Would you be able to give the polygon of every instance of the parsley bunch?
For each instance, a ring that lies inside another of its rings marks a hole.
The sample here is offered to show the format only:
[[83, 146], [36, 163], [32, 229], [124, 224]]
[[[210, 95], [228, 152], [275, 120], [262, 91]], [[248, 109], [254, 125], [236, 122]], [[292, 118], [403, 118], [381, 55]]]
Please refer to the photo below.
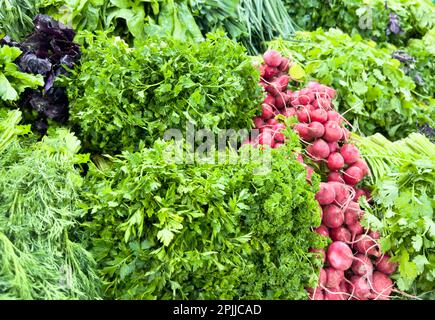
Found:
[[166, 156], [169, 144], [157, 140], [151, 149], [144, 148], [134, 153], [125, 151], [121, 155], [98, 161], [96, 165], [91, 165], [87, 180], [88, 191], [83, 196], [83, 209], [88, 212], [87, 224], [89, 235], [93, 242], [92, 250], [98, 262], [108, 298], [131, 299], [296, 299], [308, 298], [304, 287], [315, 285], [321, 261], [308, 251], [313, 247], [322, 248], [326, 240], [310, 229], [320, 224], [320, 214], [318, 205], [314, 197], [319, 183], [316, 175], [312, 186], [307, 183], [305, 167], [290, 156], [298, 146], [298, 137], [294, 133], [285, 147], [272, 150], [271, 170], [266, 174], [255, 174], [262, 166], [261, 157], [248, 162], [213, 164], [200, 163], [193, 165], [168, 162]]
[[222, 128], [230, 129], [251, 128], [252, 118], [259, 110], [263, 90], [258, 86], [259, 72], [252, 64], [243, 47], [220, 34], [209, 34], [207, 40], [200, 43], [185, 43], [172, 38], [157, 38], [151, 37], [135, 48], [131, 48], [119, 38], [108, 37], [103, 32], [95, 36], [85, 32], [81, 37], [84, 44], [81, 66], [73, 71], [68, 88], [70, 102], [71, 121], [77, 126], [85, 148], [105, 152], [114, 152], [124, 149], [134, 150], [141, 139], [149, 146], [158, 138], [162, 138], [167, 129], [184, 129], [187, 122], [191, 122], [198, 128], [210, 128], [216, 133]]

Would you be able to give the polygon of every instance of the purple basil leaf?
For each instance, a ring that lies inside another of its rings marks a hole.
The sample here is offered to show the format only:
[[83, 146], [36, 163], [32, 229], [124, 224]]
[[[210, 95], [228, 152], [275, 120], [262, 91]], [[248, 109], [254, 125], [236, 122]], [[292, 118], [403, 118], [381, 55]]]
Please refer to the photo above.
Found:
[[52, 64], [51, 63], [48, 59], [44, 59], [38, 58], [35, 54], [27, 52], [18, 59], [18, 64], [22, 71], [29, 73], [40, 74], [45, 76], [46, 74], [50, 72], [52, 68]]

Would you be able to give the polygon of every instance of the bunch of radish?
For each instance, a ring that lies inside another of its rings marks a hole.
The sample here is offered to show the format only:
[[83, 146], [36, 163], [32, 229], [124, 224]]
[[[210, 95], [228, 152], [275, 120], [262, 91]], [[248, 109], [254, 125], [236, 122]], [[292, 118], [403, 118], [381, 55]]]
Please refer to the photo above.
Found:
[[[357, 186], [369, 172], [366, 162], [360, 158], [359, 149], [349, 142], [349, 131], [344, 125], [346, 121], [340, 114], [333, 109], [333, 100], [336, 94], [334, 89], [311, 81], [306, 88], [293, 92], [287, 88], [290, 78], [287, 74], [290, 63], [289, 59], [281, 56], [279, 52], [269, 49], [263, 56], [264, 62], [260, 67], [261, 78], [260, 85], [264, 87], [267, 95], [262, 105], [262, 114], [253, 119], [255, 127], [260, 133], [255, 141], [247, 141], [254, 145], [266, 145], [272, 148], [278, 148], [284, 143], [285, 138], [281, 131], [286, 127], [274, 117], [281, 114], [287, 117], [296, 115], [298, 122], [294, 127], [305, 147], [305, 155], [298, 155], [297, 160], [306, 165], [307, 179], [311, 181], [311, 175], [315, 171], [327, 180], [321, 183], [316, 198], [322, 209], [322, 225], [316, 229], [317, 233], [330, 238], [332, 242], [326, 250], [311, 249], [320, 254], [325, 266], [321, 269], [317, 288], [308, 289], [312, 300], [343, 300], [347, 299], [368, 300], [388, 299], [393, 289], [393, 284], [389, 276], [396, 270], [397, 265], [391, 262], [388, 256], [380, 253], [379, 234], [370, 230], [365, 230], [360, 222], [364, 213], [357, 200], [363, 195], [370, 201], [370, 192]], [[308, 159], [312, 166], [305, 164]]]

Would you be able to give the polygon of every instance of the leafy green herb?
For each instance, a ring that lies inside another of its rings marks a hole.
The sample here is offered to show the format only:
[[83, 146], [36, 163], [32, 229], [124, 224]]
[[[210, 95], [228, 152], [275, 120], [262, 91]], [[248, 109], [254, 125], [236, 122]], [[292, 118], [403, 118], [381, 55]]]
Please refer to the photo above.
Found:
[[198, 163], [194, 165], [173, 163], [167, 160], [169, 144], [157, 140], [151, 149], [144, 148], [135, 153], [126, 152], [114, 158], [99, 159], [96, 165], [91, 165], [87, 181], [88, 192], [84, 194], [83, 209], [88, 212], [88, 230], [93, 242], [93, 252], [98, 262], [108, 298], [129, 299], [300, 299], [307, 298], [305, 287], [315, 285], [321, 261], [308, 251], [311, 247], [323, 248], [325, 240], [310, 229], [320, 224], [320, 212], [314, 196], [319, 182], [316, 175], [313, 186], [307, 184], [305, 167], [289, 156], [295, 148], [300, 148], [297, 136], [293, 133], [286, 146], [272, 151], [271, 170], [265, 175], [256, 173], [263, 165], [261, 157], [247, 162], [214, 164]]
[[23, 52], [19, 49], [14, 47], [4, 46], [0, 45], [0, 100], [2, 100], [10, 103], [19, 99], [19, 95], [27, 88], [32, 88], [34, 89], [45, 84], [41, 75], [34, 75], [25, 73], [20, 71], [18, 66], [14, 62]]
[[100, 282], [96, 274], [95, 263], [91, 255], [81, 244], [82, 239], [78, 226], [80, 215], [78, 204], [79, 193], [84, 180], [75, 166], [87, 161], [87, 156], [77, 154], [81, 143], [70, 133], [64, 129], [53, 131], [40, 142], [36, 143], [34, 137], [24, 138], [17, 137], [29, 132], [29, 126], [18, 126], [20, 119], [20, 111], [11, 111], [7, 114], [0, 113], [0, 283], [0, 298], [13, 299], [96, 299], [100, 297], [99, 288]]
[[400, 290], [406, 290], [416, 295], [420, 295], [426, 298], [433, 298], [435, 286], [435, 218], [434, 214], [435, 200], [435, 145], [421, 134], [413, 133], [409, 137], [392, 143], [379, 134], [370, 137], [358, 139], [358, 144], [370, 166], [373, 177], [373, 197], [376, 205], [374, 214], [367, 213], [364, 218], [370, 221], [378, 221], [374, 227], [382, 232], [381, 247], [383, 251], [391, 253], [394, 261], [399, 262], [398, 272], [393, 276]]
[[252, 124], [252, 117], [258, 112], [263, 90], [258, 85], [259, 73], [252, 64], [243, 47], [227, 38], [222, 33], [210, 34], [205, 42], [197, 43], [185, 43], [172, 38], [149, 38], [137, 47], [131, 48], [119, 38], [108, 37], [102, 33], [95, 37], [88, 32], [81, 36], [85, 46], [80, 68], [74, 70], [68, 86], [72, 122], [80, 128], [80, 135], [86, 148], [97, 151], [114, 152], [123, 149], [133, 150], [142, 139], [150, 146], [156, 138], [162, 138], [166, 129], [184, 129], [187, 122], [191, 122], [198, 128], [210, 128], [216, 133], [222, 128], [232, 129], [249, 128]]
[[416, 129], [417, 125], [425, 123], [433, 124], [435, 120], [435, 100], [430, 97], [421, 97], [415, 90], [415, 84], [412, 79], [404, 74], [400, 67], [400, 61], [391, 58], [391, 51], [386, 48], [377, 48], [375, 42], [363, 40], [358, 34], [352, 37], [336, 29], [332, 29], [327, 32], [320, 30], [313, 32], [298, 32], [294, 41], [271, 41], [271, 46], [305, 64], [305, 71], [313, 78], [318, 79], [321, 83], [334, 87], [338, 92], [338, 108], [352, 124], [354, 131], [369, 135], [377, 132], [384, 134], [393, 139], [397, 139], [405, 136]]

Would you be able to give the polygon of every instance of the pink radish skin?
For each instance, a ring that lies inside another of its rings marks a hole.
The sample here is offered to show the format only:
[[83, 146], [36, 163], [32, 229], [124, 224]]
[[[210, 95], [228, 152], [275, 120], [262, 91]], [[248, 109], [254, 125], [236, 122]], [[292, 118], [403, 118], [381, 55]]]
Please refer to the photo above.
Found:
[[262, 128], [265, 124], [265, 122], [261, 117], [257, 116], [253, 118], [253, 120], [255, 128], [259, 128], [258, 129]]
[[334, 142], [339, 141], [342, 135], [342, 131], [340, 126], [337, 122], [333, 121], [328, 121], [324, 124], [325, 128], [325, 133], [323, 137], [327, 142]]
[[344, 216], [342, 210], [338, 207], [334, 205], [323, 206], [323, 218], [322, 220], [323, 224], [329, 228], [337, 228], [341, 226], [343, 224], [344, 220]]
[[330, 288], [328, 289], [335, 288], [339, 288], [340, 283], [343, 281], [344, 277], [344, 273], [342, 270], [338, 270], [331, 267], [329, 267], [324, 269], [326, 276], [325, 287]]
[[330, 121], [334, 121], [340, 125], [342, 124], [343, 120], [343, 118], [338, 112], [334, 111], [327, 111], [327, 120]]
[[347, 142], [349, 141], [350, 133], [350, 131], [348, 129], [344, 128], [342, 128], [342, 132], [343, 134], [340, 140]]
[[282, 94], [278, 94], [275, 98], [275, 106], [279, 109], [281, 109], [285, 107], [288, 99], [287, 95], [284, 93], [280, 93]]
[[381, 272], [387, 275], [389, 275], [395, 272], [397, 268], [398, 264], [390, 261], [390, 256], [385, 254], [383, 256], [379, 257], [376, 261], [376, 269]]
[[350, 144], [344, 144], [341, 149], [340, 152], [346, 164], [352, 164], [356, 162], [359, 158], [360, 157], [359, 150], [354, 145]]
[[306, 150], [307, 150], [308, 154], [315, 159], [324, 159], [328, 157], [330, 152], [327, 144], [324, 140], [320, 139], [317, 139], [312, 145], [308, 146]]
[[285, 108], [287, 109], [283, 109], [282, 113], [285, 117], [289, 117], [297, 115], [296, 114], [296, 109], [294, 108]]
[[263, 120], [267, 120], [273, 117], [274, 115], [274, 114], [273, 110], [271, 106], [267, 104], [262, 104], [262, 113], [261, 117]]
[[306, 178], [306, 180], [311, 181], [311, 178], [314, 172], [314, 169], [312, 167], [308, 166], [306, 166], [307, 173]]
[[321, 268], [323, 269], [320, 269], [319, 279], [318, 283], [318, 287], [320, 287], [320, 288], [325, 286], [327, 281], [327, 274], [325, 270], [325, 269]]
[[353, 201], [358, 202], [358, 201], [361, 196], [365, 196], [365, 194], [364, 190], [356, 188], [355, 191], [355, 195], [353, 199]]
[[349, 199], [350, 196], [349, 191], [344, 183], [334, 182], [332, 184], [334, 188], [336, 195], [336, 197], [335, 202], [340, 205], [344, 205]]
[[278, 124], [279, 122], [274, 118], [272, 118], [268, 120], [267, 123], [268, 126], [273, 126]]
[[354, 237], [360, 235], [364, 232], [364, 230], [362, 226], [358, 220], [356, 223], [352, 224], [348, 224], [347, 227], [348, 229], [351, 233], [352, 237]]
[[273, 77], [279, 73], [279, 70], [277, 68], [269, 66], [266, 66], [265, 70], [264, 71], [264, 78], [269, 79]]
[[332, 172], [328, 174], [327, 181], [330, 182], [338, 182], [344, 184], [344, 180], [341, 174], [337, 172]]
[[378, 245], [368, 236], [364, 234], [359, 234], [361, 235], [356, 236], [355, 241], [354, 248], [355, 246], [356, 251], [365, 255], [372, 255], [378, 258], [379, 254], [379, 253], [377, 249]]
[[363, 173], [363, 176], [367, 175], [369, 171], [368, 165], [367, 164], [364, 160], [360, 159], [358, 159], [354, 164], [353, 162], [353, 166], [355, 166], [361, 169]]
[[360, 208], [359, 204], [353, 201], [349, 203], [344, 213], [345, 220], [345, 224], [347, 225], [351, 225], [357, 223], [361, 217], [362, 210]]
[[372, 288], [373, 286], [372, 292], [376, 295], [390, 296], [390, 295], [392, 291], [393, 284], [390, 278], [386, 275], [385, 274], [378, 271], [373, 272]]
[[310, 121], [309, 114], [309, 110], [305, 108], [300, 108], [302, 109], [298, 110], [296, 114], [299, 122], [306, 123], [308, 123]]
[[333, 268], [344, 271], [350, 268], [352, 264], [353, 260], [353, 256], [352, 251], [349, 246], [345, 243], [341, 241], [334, 241], [328, 248], [327, 255], [327, 259], [329, 263]]
[[365, 277], [357, 276], [352, 276], [350, 280], [353, 286], [354, 290], [354, 296], [360, 299], [364, 299], [369, 298], [370, 294], [370, 287]]
[[334, 152], [330, 154], [327, 160], [327, 166], [329, 170], [333, 171], [337, 171], [343, 168], [344, 166], [344, 162], [343, 158], [340, 153], [336, 152]]
[[269, 66], [273, 67], [277, 67], [281, 64], [282, 60], [282, 56], [281, 55], [278, 51], [274, 50], [268, 50], [264, 53], [263, 58], [265, 63]]
[[315, 138], [319, 138], [322, 137], [325, 131], [325, 129], [323, 125], [320, 122], [314, 121], [308, 125], [310, 131], [310, 135]]
[[298, 123], [297, 125], [296, 123], [295, 129], [296, 133], [297, 131], [301, 139], [307, 142], [309, 142], [313, 140], [313, 139], [309, 132], [309, 128], [307, 124], [303, 123]]
[[351, 234], [349, 230], [342, 226], [341, 226], [337, 228], [332, 228], [329, 233], [330, 234], [330, 238], [334, 241], [341, 241], [346, 243], [351, 241]]
[[266, 104], [271, 105], [269, 106], [274, 106], [275, 104], [275, 100], [274, 96], [273, 96], [269, 94], [270, 95], [267, 95], [263, 103]]
[[371, 259], [366, 255], [359, 253], [357, 254], [356, 254], [351, 268], [355, 275], [361, 276], [365, 276], [369, 279], [371, 279], [373, 272], [373, 265]]
[[296, 158], [296, 160], [302, 164], [304, 164], [303, 156], [300, 154], [298, 154]]
[[315, 288], [312, 292], [311, 291], [309, 296], [311, 300], [324, 300], [324, 295], [321, 289], [320, 288], [316, 288], [316, 290]]
[[347, 299], [340, 288], [331, 288], [330, 290], [329, 288], [327, 292], [325, 289], [324, 300], [345, 300]]
[[359, 167], [353, 166], [351, 166], [344, 172], [343, 177], [346, 183], [352, 186], [356, 185], [357, 184], [363, 179], [364, 175], [362, 171]]
[[311, 112], [311, 117], [312, 121], [316, 121], [323, 124], [324, 123], [327, 121], [327, 113], [325, 110], [321, 109], [316, 109], [312, 111]]
[[327, 205], [332, 203], [335, 199], [335, 191], [333, 187], [327, 183], [320, 182], [320, 188], [315, 197], [317, 201], [318, 201], [320, 205]]
[[323, 225], [321, 225], [315, 229], [315, 232], [323, 236], [328, 237], [329, 237], [329, 232], [327, 227]]
[[339, 146], [337, 142], [328, 142], [329, 150], [330, 148], [330, 153], [336, 152], [339, 148]]
[[289, 66], [289, 59], [284, 57], [282, 57], [281, 59], [280, 66], [279, 64], [278, 69], [282, 72], [288, 72], [290, 64]]
[[331, 108], [331, 101], [328, 99], [320, 97], [313, 101], [313, 106], [316, 108], [321, 108], [325, 110], [330, 110]]
[[300, 94], [298, 100], [299, 98], [299, 101], [301, 105], [305, 105], [305, 106], [309, 104], [310, 102], [310, 97], [308, 95], [304, 95]]

